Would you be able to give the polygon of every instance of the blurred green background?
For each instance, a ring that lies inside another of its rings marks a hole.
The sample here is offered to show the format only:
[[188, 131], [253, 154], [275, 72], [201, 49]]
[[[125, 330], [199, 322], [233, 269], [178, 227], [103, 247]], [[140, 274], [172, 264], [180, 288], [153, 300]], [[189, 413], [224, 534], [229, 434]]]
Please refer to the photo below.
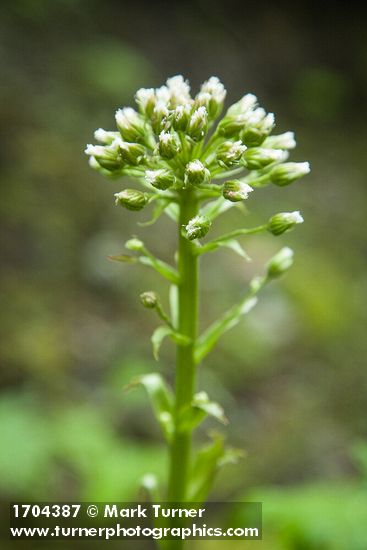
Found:
[[[136, 374], [158, 370], [173, 379], [174, 347], [165, 343], [159, 365], [152, 360], [149, 338], [157, 320], [139, 305], [138, 294], [152, 288], [166, 298], [166, 286], [146, 268], [108, 263], [106, 256], [122, 252], [124, 242], [136, 232], [160, 257], [171, 261], [175, 245], [175, 228], [167, 218], [148, 228], [137, 228], [136, 221], [145, 221], [150, 213], [129, 213], [113, 206], [113, 193], [122, 189], [127, 182], [109, 182], [89, 169], [83, 149], [97, 127], [113, 128], [115, 108], [132, 104], [136, 88], [162, 85], [168, 76], [183, 73], [195, 89], [211, 75], [219, 76], [228, 89], [228, 104], [248, 92], [255, 93], [266, 110], [276, 112], [278, 133], [292, 128], [299, 142], [291, 160], [311, 162], [312, 174], [289, 188], [267, 188], [253, 193], [246, 216], [238, 212], [223, 215], [214, 231], [258, 223], [278, 211], [301, 210], [306, 224], [281, 237], [261, 236], [242, 241], [253, 261], [250, 265], [224, 249], [206, 257], [202, 266], [202, 327], [241, 296], [249, 278], [260, 271], [265, 260], [286, 243], [296, 250], [295, 268], [263, 294], [257, 309], [221, 341], [216, 353], [209, 356], [200, 371], [200, 387], [224, 405], [230, 421], [227, 438], [232, 445], [246, 449], [246, 460], [221, 472], [212, 497], [218, 500], [261, 500], [264, 504], [264, 541], [256, 545], [265, 550], [363, 550], [367, 549], [366, 298], [366, 94], [367, 82], [366, 13], [347, 8], [313, 9], [307, 2], [297, 4], [201, 1], [180, 3], [82, 0], [15, 0], [2, 3], [0, 37], [1, 87], [0, 92], [1, 142], [1, 260], [0, 495], [2, 500], [125, 500], [137, 498], [138, 481], [147, 470], [165, 480], [166, 454], [143, 391], [123, 394], [123, 386]], [[241, 545], [210, 542], [192, 547], [231, 549]]]

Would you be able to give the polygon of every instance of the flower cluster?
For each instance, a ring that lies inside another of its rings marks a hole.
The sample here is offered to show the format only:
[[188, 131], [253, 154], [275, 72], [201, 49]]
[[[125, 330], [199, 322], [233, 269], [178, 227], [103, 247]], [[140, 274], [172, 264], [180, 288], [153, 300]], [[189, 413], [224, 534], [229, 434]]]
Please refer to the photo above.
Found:
[[[194, 186], [205, 197], [223, 197], [226, 201], [235, 202], [246, 200], [253, 188], [271, 184], [282, 186], [288, 185], [309, 172], [309, 164], [305, 162], [287, 162], [289, 151], [295, 147], [295, 140], [292, 131], [278, 135], [270, 135], [275, 125], [274, 115], [258, 106], [257, 99], [253, 94], [247, 94], [229, 108], [216, 127], [215, 122], [222, 111], [226, 94], [225, 88], [217, 77], [212, 77], [203, 83], [195, 98], [191, 96], [189, 83], [179, 75], [168, 79], [165, 85], [158, 88], [143, 88], [138, 90], [135, 97], [137, 108], [125, 107], [116, 111], [116, 131], [96, 130], [95, 137], [100, 144], [87, 146], [86, 151], [91, 167], [110, 177], [129, 176], [138, 180], [146, 190], [126, 189], [115, 195], [116, 203], [130, 210], [141, 210], [152, 200], [174, 201], [178, 190]], [[187, 234], [202, 236], [207, 230], [198, 230]], [[273, 227], [273, 234], [280, 234], [277, 228]], [[199, 222], [195, 220], [195, 228]]]

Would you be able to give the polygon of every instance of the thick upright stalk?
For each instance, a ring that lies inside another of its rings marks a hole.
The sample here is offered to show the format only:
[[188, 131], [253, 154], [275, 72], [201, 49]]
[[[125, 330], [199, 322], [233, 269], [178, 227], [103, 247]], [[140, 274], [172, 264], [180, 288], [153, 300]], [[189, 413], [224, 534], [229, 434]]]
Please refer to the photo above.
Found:
[[169, 500], [173, 502], [182, 502], [186, 500], [191, 450], [191, 432], [183, 432], [179, 430], [179, 419], [180, 411], [192, 401], [195, 388], [196, 377], [194, 355], [194, 343], [197, 331], [198, 307], [198, 257], [194, 251], [194, 245], [182, 235], [182, 229], [198, 212], [198, 200], [193, 189], [183, 189], [181, 193], [178, 243], [178, 266], [180, 281], [178, 289], [179, 299], [179, 314], [178, 331], [191, 339], [191, 344], [185, 346], [177, 345], [177, 352], [175, 394], [175, 427], [170, 450], [170, 468], [168, 494]]

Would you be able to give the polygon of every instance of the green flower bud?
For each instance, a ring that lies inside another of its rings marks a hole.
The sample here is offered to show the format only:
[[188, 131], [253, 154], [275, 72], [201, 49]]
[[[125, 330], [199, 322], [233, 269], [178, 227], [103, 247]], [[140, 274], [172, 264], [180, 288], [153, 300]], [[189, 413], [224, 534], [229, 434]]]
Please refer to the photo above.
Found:
[[131, 189], [126, 189], [118, 193], [115, 193], [115, 204], [120, 205], [130, 210], [134, 211], [138, 211], [144, 208], [148, 201], [147, 196], [142, 192], [137, 190]]
[[91, 156], [90, 156], [88, 161], [89, 165], [92, 169], [97, 171], [101, 174], [108, 177], [108, 176], [112, 176], [118, 173], [115, 166], [113, 169], [105, 168], [97, 161], [95, 157]]
[[239, 180], [231, 180], [233, 181], [228, 181], [224, 183], [223, 188], [223, 197], [228, 200], [232, 202], [236, 202], [244, 200], [248, 198], [249, 193], [253, 191], [252, 187], [246, 183]]
[[234, 117], [226, 117], [219, 123], [218, 128], [219, 133], [227, 138], [234, 138], [239, 136], [239, 134], [243, 128], [245, 123], [245, 118], [241, 115]]
[[185, 185], [199, 185], [204, 184], [209, 182], [211, 176], [210, 172], [204, 165], [200, 160], [193, 160], [187, 164], [185, 170], [184, 181]]
[[144, 122], [140, 115], [133, 109], [128, 107], [122, 109], [118, 109], [115, 114], [116, 124], [123, 139], [124, 140], [130, 142], [139, 142], [143, 140], [145, 136]]
[[276, 185], [281, 186], [285, 186], [290, 184], [310, 172], [310, 166], [308, 162], [302, 162], [298, 163], [292, 162], [277, 165], [271, 170], [269, 175], [270, 181]]
[[119, 141], [119, 145], [120, 153], [121, 157], [126, 164], [136, 166], [142, 163], [145, 156], [146, 150], [144, 146], [137, 143], [132, 143]]
[[245, 167], [250, 170], [257, 170], [265, 167], [274, 162], [281, 161], [285, 159], [287, 155], [284, 151], [277, 149], [272, 149], [258, 148], [254, 147], [254, 148], [247, 149], [242, 158], [242, 162]]
[[143, 306], [147, 308], [148, 309], [155, 309], [157, 306], [159, 302], [157, 294], [153, 291], [147, 291], [140, 294], [140, 300]]
[[268, 132], [265, 132], [258, 128], [254, 127], [249, 127], [241, 132], [240, 137], [243, 142], [249, 147], [257, 147], [261, 145], [264, 141], [268, 134]]
[[165, 125], [168, 121], [169, 111], [166, 104], [162, 101], [157, 101], [156, 105], [154, 108], [152, 115], [151, 122], [154, 133], [158, 135], [164, 129]]
[[148, 118], [152, 117], [153, 112], [156, 102], [156, 97], [155, 92], [153, 88], [140, 88], [136, 93], [135, 98], [139, 108], [139, 111]]
[[144, 249], [144, 243], [139, 239], [134, 237], [134, 238], [128, 240], [125, 244], [126, 249], [137, 252], [142, 252]]
[[173, 158], [180, 150], [180, 145], [178, 140], [174, 134], [169, 132], [162, 131], [159, 135], [159, 140], [158, 147], [159, 153], [162, 158], [169, 159]]
[[226, 95], [226, 91], [223, 85], [217, 77], [211, 77], [208, 81], [204, 82], [199, 93], [196, 97], [195, 102], [198, 106], [204, 106], [207, 110], [209, 119], [213, 120], [217, 118], [221, 112], [223, 107], [224, 102]]
[[274, 119], [274, 114], [272, 113], [266, 114], [263, 108], [257, 108], [247, 117], [245, 125], [240, 135], [240, 137], [244, 144], [250, 147], [256, 147], [261, 145], [265, 139], [270, 133], [275, 124]]
[[269, 136], [266, 139], [263, 143], [264, 147], [278, 149], [288, 150], [292, 149], [296, 147], [296, 143], [294, 133], [290, 131], [284, 133], [279, 135]]
[[292, 228], [296, 224], [303, 223], [304, 220], [299, 211], [295, 211], [293, 212], [289, 212], [279, 213], [270, 218], [268, 222], [267, 229], [274, 235], [279, 235]]
[[185, 132], [187, 128], [188, 124], [190, 120], [190, 116], [192, 108], [190, 104], [180, 105], [173, 111], [172, 116], [172, 127], [177, 131], [181, 131]]
[[145, 173], [145, 179], [147, 183], [158, 189], [162, 190], [166, 190], [174, 184], [176, 179], [174, 175], [170, 170], [166, 169], [158, 169], [156, 170], [147, 170]]
[[293, 251], [288, 247], [284, 247], [272, 258], [270, 260], [267, 265], [267, 276], [270, 278], [276, 278], [283, 274], [287, 270], [292, 266], [293, 262]]
[[84, 152], [91, 157], [93, 157], [100, 166], [108, 170], [113, 171], [117, 170], [122, 168], [123, 164], [118, 148], [116, 141], [112, 145], [96, 145], [88, 144]]
[[246, 150], [246, 146], [240, 141], [236, 141], [234, 142], [230, 141], [226, 141], [219, 146], [216, 152], [216, 157], [218, 162], [220, 166], [227, 168], [233, 167], [238, 164], [242, 156]]
[[219, 133], [227, 137], [231, 137], [238, 136], [254, 111], [254, 109], [257, 104], [257, 98], [252, 94], [246, 94], [241, 100], [231, 106], [228, 110], [225, 116], [219, 124]]
[[190, 119], [188, 127], [186, 132], [188, 136], [190, 136], [193, 141], [197, 142], [202, 140], [205, 136], [207, 132], [208, 128], [208, 117], [207, 112], [205, 107], [201, 106], [193, 112]]
[[206, 217], [202, 215], [197, 215], [189, 221], [185, 228], [186, 230], [186, 235], [189, 240], [193, 240], [195, 239], [204, 237], [208, 232], [212, 224], [211, 220]]

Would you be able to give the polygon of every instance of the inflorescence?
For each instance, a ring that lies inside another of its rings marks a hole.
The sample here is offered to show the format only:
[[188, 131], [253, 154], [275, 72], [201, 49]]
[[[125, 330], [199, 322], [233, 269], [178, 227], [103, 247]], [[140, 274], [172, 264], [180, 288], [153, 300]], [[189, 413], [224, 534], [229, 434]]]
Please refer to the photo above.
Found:
[[[269, 185], [286, 186], [311, 171], [307, 162], [287, 162], [289, 152], [296, 144], [293, 132], [287, 132], [280, 135], [270, 135], [275, 125], [274, 115], [258, 106], [257, 98], [252, 94], [247, 94], [229, 108], [222, 119], [215, 125], [216, 120], [222, 112], [226, 91], [219, 79], [213, 76], [203, 83], [198, 94], [194, 98], [190, 94], [190, 85], [179, 75], [168, 79], [165, 85], [158, 88], [141, 88], [136, 94], [137, 111], [130, 107], [119, 108], [115, 114], [117, 131], [96, 130], [95, 137], [100, 145], [88, 145], [85, 151], [89, 158], [90, 166], [109, 178], [128, 176], [139, 180], [145, 190], [127, 189], [115, 194], [116, 203], [130, 210], [141, 210], [152, 201], [163, 201], [162, 210], [171, 203], [177, 202], [177, 191], [190, 186], [197, 188], [199, 199], [222, 197], [225, 201], [236, 202], [246, 200], [253, 188]], [[299, 213], [282, 213], [269, 220], [269, 231], [277, 235], [289, 229], [295, 224], [303, 221]], [[207, 234], [212, 221], [200, 215], [186, 227], [186, 235], [191, 241]]]

